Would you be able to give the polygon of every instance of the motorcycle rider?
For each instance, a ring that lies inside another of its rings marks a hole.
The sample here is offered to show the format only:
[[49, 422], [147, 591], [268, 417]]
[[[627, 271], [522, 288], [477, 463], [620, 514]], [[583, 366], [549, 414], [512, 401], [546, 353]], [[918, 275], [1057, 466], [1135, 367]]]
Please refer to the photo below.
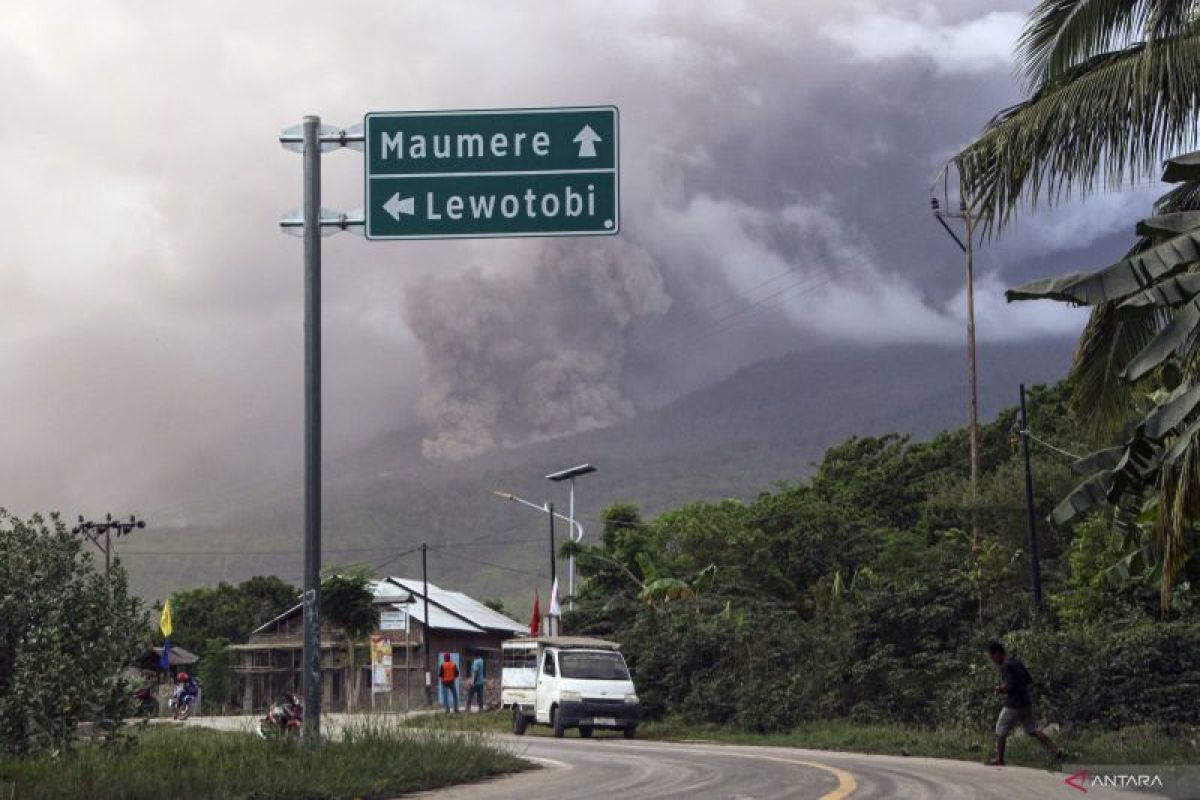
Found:
[[260, 721], [258, 731], [263, 738], [280, 733], [298, 732], [303, 723], [303, 707], [301, 697], [291, 692], [281, 695], [277, 702], [271, 706], [266, 716]]
[[194, 703], [199, 693], [199, 685], [196, 679], [184, 671], [180, 671], [176, 676], [176, 685], [174, 694], [175, 704], [175, 711], [174, 716], [177, 720], [181, 710], [186, 703]]

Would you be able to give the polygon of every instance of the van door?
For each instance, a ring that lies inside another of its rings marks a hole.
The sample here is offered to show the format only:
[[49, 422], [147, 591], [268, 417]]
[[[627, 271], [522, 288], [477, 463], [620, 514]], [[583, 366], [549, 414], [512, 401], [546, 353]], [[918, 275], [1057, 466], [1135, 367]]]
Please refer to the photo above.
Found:
[[535, 718], [538, 723], [548, 724], [550, 720], [550, 708], [558, 694], [558, 674], [555, 651], [548, 649], [544, 651], [541, 667], [539, 671], [536, 694]]

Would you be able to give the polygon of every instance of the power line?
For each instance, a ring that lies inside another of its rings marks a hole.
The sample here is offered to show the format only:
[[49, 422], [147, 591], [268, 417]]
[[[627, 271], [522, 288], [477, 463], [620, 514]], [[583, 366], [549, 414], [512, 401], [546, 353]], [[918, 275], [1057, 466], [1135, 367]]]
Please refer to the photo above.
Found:
[[491, 567], [516, 574], [543, 579], [545, 579], [545, 574], [520, 569], [456, 553], [449, 553], [441, 546], [432, 546], [428, 548], [432, 552], [441, 551], [449, 557], [465, 560], [478, 564]]
[[[240, 556], [301, 555], [294, 549], [288, 550], [203, 550], [123, 551], [121, 555], [150, 556]], [[490, 540], [474, 540], [442, 543], [438, 546], [452, 546], [461, 547], [499, 545], [534, 542], [541, 542], [542, 537], [534, 538]], [[324, 552], [329, 553], [377, 552], [385, 552], [397, 549], [395, 545], [372, 547], [342, 548], [324, 548]]]

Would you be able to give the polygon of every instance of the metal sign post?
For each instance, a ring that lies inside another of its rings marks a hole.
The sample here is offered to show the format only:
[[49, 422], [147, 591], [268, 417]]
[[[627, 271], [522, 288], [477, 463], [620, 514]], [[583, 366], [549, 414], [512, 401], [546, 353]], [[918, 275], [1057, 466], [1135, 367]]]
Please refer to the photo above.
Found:
[[325, 227], [345, 228], [355, 223], [345, 215], [332, 215], [321, 208], [321, 152], [361, 141], [361, 136], [321, 125], [319, 116], [306, 116], [302, 125], [285, 130], [279, 138], [285, 148], [301, 152], [303, 156], [303, 205], [301, 211], [285, 214], [279, 225], [288, 233], [302, 232], [304, 242], [304, 395], [305, 399], [304, 454], [305, 515], [304, 540], [302, 689], [304, 712], [305, 739], [312, 744], [320, 742], [321, 669], [319, 608], [321, 560], [321, 239]]
[[[321, 237], [341, 231], [365, 233], [369, 239], [446, 238], [617, 234], [619, 226], [619, 186], [618, 113], [615, 106], [458, 112], [367, 113], [364, 125], [343, 129], [321, 124], [319, 116], [306, 116], [301, 125], [284, 130], [279, 139], [283, 147], [303, 154], [303, 209], [284, 214], [279, 223], [285, 233], [304, 236], [305, 504], [302, 686], [306, 741], [320, 743], [321, 666], [320, 647], [321, 494]], [[366, 211], [337, 212], [321, 208], [321, 153], [341, 147], [365, 150]], [[426, 583], [423, 663], [428, 671], [428, 589]], [[426, 546], [422, 546], [423, 573]]]

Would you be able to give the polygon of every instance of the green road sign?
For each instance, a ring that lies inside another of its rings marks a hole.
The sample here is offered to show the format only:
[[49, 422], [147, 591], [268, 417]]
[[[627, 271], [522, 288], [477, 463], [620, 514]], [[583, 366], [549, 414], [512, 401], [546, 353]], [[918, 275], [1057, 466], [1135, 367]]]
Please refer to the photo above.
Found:
[[365, 231], [367, 239], [450, 238], [576, 235], [610, 235], [619, 229], [619, 125], [616, 107], [369, 113], [365, 118]]

